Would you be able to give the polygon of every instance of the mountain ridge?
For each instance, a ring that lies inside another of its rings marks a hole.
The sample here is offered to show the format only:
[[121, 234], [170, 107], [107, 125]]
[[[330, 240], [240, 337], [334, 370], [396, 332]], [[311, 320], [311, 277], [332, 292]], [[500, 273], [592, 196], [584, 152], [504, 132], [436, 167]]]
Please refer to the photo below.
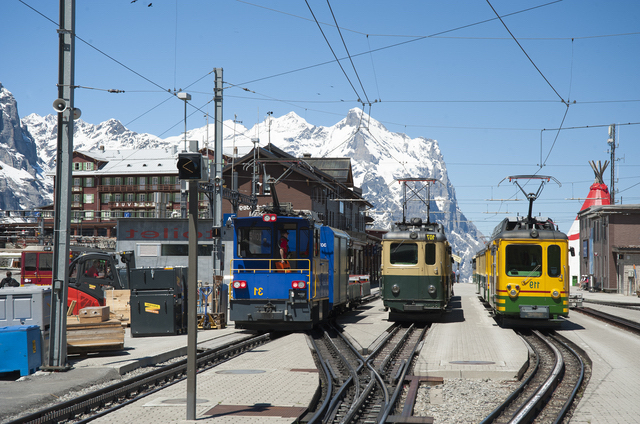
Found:
[[[437, 141], [424, 137], [410, 138], [405, 134], [392, 132], [358, 108], [354, 108], [341, 120], [331, 127], [314, 126], [293, 112], [276, 118], [270, 117], [248, 128], [231, 120], [223, 121], [223, 144], [225, 153], [231, 156], [236, 148], [241, 157], [253, 148], [256, 138], [261, 146], [271, 143], [297, 158], [310, 153], [315, 157], [351, 157], [354, 185], [363, 189], [363, 197], [376, 206], [368, 212], [374, 220], [374, 228], [389, 229], [392, 223], [402, 220], [402, 187], [398, 180], [409, 178], [431, 178], [440, 181], [430, 186], [430, 220], [442, 222], [455, 254], [463, 258], [460, 268], [464, 276], [470, 276], [470, 257], [480, 248], [482, 236], [472, 223], [468, 222], [458, 205], [454, 188], [448, 177], [445, 162]], [[11, 94], [0, 85], [0, 104], [3, 114], [0, 130], [0, 145], [6, 145], [8, 154], [0, 155], [0, 167], [19, 165], [21, 170], [40, 183], [30, 191], [24, 178], [14, 180], [9, 174], [5, 179], [5, 185], [10, 179], [13, 190], [8, 196], [12, 199], [0, 201], [1, 209], [39, 207], [52, 201], [53, 187], [51, 179], [44, 177], [55, 170], [55, 157], [57, 146], [57, 117], [53, 115], [41, 116], [31, 114], [20, 120], [17, 111], [17, 103]], [[74, 121], [74, 150], [89, 152], [103, 147], [108, 150], [178, 147], [181, 151], [186, 136], [175, 136], [163, 139], [150, 134], [140, 134], [129, 130], [114, 118], [96, 125], [79, 120]], [[187, 131], [186, 140], [199, 140], [200, 147], [213, 147], [214, 124]], [[407, 203], [406, 218], [417, 217], [426, 218], [426, 205], [414, 199]], [[20, 202], [21, 195], [29, 200]], [[426, 192], [417, 197], [426, 198]], [[12, 131], [4, 131], [10, 125]]]

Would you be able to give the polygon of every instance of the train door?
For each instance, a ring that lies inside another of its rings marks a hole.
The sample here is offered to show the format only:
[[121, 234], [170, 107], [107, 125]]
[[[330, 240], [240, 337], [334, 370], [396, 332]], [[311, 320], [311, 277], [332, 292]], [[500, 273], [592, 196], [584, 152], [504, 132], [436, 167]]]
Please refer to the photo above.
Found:
[[53, 252], [45, 251], [41, 252], [37, 251], [26, 251], [22, 253], [21, 276], [21, 284], [51, 285], [52, 281]]
[[497, 247], [495, 244], [491, 246], [491, 255], [490, 259], [491, 263], [491, 272], [488, 281], [489, 288], [488, 293], [488, 299], [489, 304], [497, 308], [496, 302], [497, 300], [496, 296], [497, 294], [496, 290], [497, 282], [497, 265], [496, 261], [497, 255]]

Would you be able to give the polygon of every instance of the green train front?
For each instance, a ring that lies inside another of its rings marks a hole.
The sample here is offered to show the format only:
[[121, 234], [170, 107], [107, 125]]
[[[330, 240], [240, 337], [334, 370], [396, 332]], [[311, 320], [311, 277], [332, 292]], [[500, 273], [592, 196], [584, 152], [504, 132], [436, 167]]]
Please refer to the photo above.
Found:
[[419, 218], [413, 218], [409, 223], [397, 223], [395, 228], [383, 236], [382, 246], [381, 294], [385, 309], [390, 311], [389, 319], [394, 320], [416, 320], [432, 318], [445, 310], [453, 293], [452, 284], [452, 261], [451, 248], [444, 233], [443, 224], [424, 222]]
[[480, 252], [477, 257], [482, 265], [477, 269], [478, 277], [487, 283], [483, 287], [479, 286], [480, 295], [492, 308], [498, 317], [538, 323], [561, 321], [561, 317], [568, 317], [569, 276], [568, 257], [569, 252], [567, 236], [558, 230], [550, 219], [517, 217], [504, 219], [496, 228], [486, 249]]

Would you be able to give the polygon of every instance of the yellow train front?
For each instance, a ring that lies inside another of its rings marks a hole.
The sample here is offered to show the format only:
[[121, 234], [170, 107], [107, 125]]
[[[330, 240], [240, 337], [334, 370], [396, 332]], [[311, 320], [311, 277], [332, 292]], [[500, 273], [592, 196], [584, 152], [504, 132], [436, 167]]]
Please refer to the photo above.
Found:
[[382, 237], [382, 262], [380, 291], [385, 309], [389, 311], [389, 319], [393, 321], [419, 321], [437, 318], [445, 309], [453, 294], [452, 261], [452, 253], [442, 225], [437, 223], [423, 223], [420, 218], [414, 218], [407, 222], [397, 223], [395, 228]]
[[568, 299], [569, 294], [568, 239], [565, 233], [560, 232], [551, 220], [544, 218], [516, 217], [504, 219], [496, 228], [488, 245], [475, 256], [475, 272], [477, 288], [481, 298], [488, 304], [499, 319], [506, 325], [516, 325], [523, 324], [530, 326], [562, 322], [562, 317], [567, 317], [569, 312]]

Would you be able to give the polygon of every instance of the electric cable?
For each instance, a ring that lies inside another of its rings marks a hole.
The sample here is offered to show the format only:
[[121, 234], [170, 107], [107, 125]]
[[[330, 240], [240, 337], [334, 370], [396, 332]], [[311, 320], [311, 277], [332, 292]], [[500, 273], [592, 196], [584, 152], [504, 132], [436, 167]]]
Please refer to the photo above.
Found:
[[[307, 0], [305, 0], [310, 12], [312, 15], [316, 23], [333, 55], [340, 68], [348, 81], [359, 100], [360, 101], [361, 96], [360, 96], [343, 67], [341, 63], [331, 45], [325, 34], [313, 11]], [[333, 63], [334, 61], [328, 62]]]

